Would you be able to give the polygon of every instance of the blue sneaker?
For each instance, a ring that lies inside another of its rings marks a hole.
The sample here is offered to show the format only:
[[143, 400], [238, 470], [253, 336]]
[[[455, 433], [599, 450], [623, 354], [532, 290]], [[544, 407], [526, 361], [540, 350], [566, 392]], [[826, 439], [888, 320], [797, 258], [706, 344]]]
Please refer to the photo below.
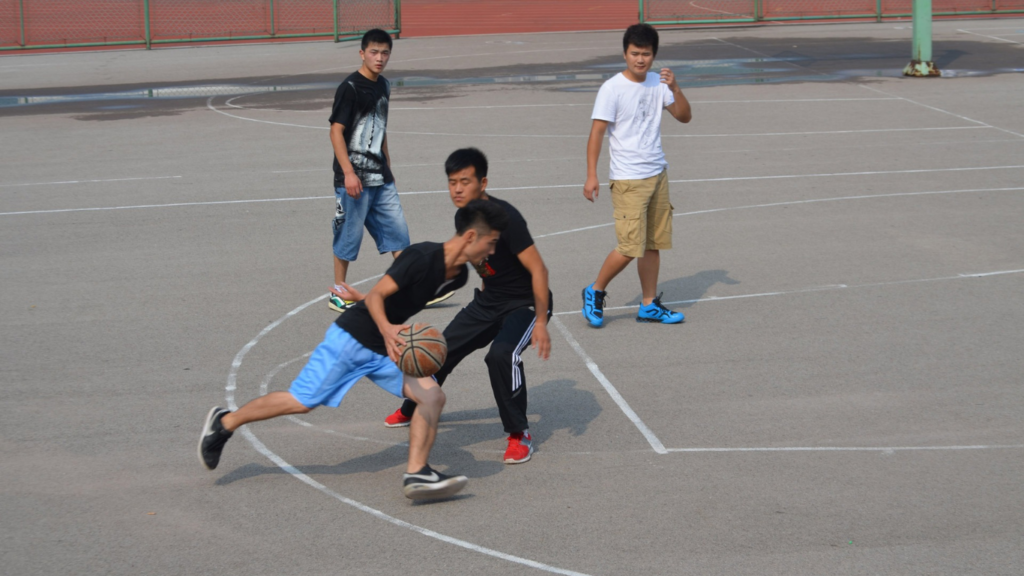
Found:
[[604, 301], [608, 292], [595, 290], [592, 284], [582, 290], [583, 306], [582, 313], [584, 317], [592, 327], [601, 327], [603, 324], [603, 315]]
[[667, 324], [674, 324], [684, 322], [685, 318], [683, 314], [668, 309], [661, 304], [661, 293], [648, 305], [642, 305], [639, 310], [637, 318], [637, 322], [651, 322]]

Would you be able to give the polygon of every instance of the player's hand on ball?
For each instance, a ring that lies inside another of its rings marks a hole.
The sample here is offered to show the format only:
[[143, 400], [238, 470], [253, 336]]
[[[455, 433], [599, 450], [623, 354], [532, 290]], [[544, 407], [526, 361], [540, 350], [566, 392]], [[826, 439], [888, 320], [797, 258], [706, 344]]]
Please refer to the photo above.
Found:
[[584, 196], [588, 201], [593, 202], [598, 197], [600, 184], [596, 177], [588, 177], [585, 183], [583, 193]]
[[549, 359], [551, 347], [551, 342], [548, 330], [546, 325], [536, 324], [533, 331], [531, 344], [537, 351], [539, 357], [545, 360]]
[[407, 325], [392, 325], [390, 324], [380, 330], [384, 339], [389, 358], [393, 361], [397, 363], [400, 357], [402, 349], [405, 345], [405, 339], [400, 336], [399, 332], [410, 327]]

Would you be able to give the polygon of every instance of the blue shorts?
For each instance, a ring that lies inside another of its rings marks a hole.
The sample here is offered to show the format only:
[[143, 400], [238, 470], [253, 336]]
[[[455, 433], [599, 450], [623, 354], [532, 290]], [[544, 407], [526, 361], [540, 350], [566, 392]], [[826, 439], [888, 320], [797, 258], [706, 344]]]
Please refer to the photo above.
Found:
[[403, 397], [403, 374], [392, 360], [364, 347], [349, 334], [335, 324], [331, 324], [327, 331], [323, 342], [315, 349], [306, 365], [290, 386], [289, 391], [301, 404], [311, 409], [321, 405], [338, 407], [345, 395], [358, 380], [366, 376], [383, 389], [399, 398]]
[[399, 199], [396, 186], [393, 182], [379, 186], [364, 187], [358, 199], [351, 198], [343, 187], [336, 188], [336, 213], [333, 223], [333, 249], [335, 257], [347, 261], [355, 261], [358, 255], [365, 227], [375, 242], [379, 253], [402, 251], [410, 245], [409, 231]]

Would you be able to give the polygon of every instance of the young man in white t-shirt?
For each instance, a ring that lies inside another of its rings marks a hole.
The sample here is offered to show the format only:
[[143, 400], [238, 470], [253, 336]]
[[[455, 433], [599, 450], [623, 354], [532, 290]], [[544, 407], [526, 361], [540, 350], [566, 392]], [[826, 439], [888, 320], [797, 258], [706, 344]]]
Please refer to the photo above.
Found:
[[679, 87], [671, 68], [661, 68], [660, 74], [650, 71], [658, 48], [658, 35], [654, 27], [637, 23], [626, 30], [622, 41], [627, 69], [606, 81], [599, 90], [592, 115], [593, 123], [587, 147], [587, 177], [583, 192], [586, 199], [592, 202], [597, 198], [599, 189], [597, 165], [605, 132], [610, 134], [610, 185], [618, 246], [606, 257], [595, 282], [583, 290], [583, 316], [594, 328], [603, 326], [603, 309], [607, 285], [636, 257], [643, 298], [636, 321], [672, 324], [683, 322], [683, 314], [665, 308], [656, 294], [660, 264], [660, 250], [671, 248], [673, 208], [669, 200], [667, 165], [661, 145], [660, 126], [662, 108], [680, 122], [688, 123], [692, 117], [690, 105]]

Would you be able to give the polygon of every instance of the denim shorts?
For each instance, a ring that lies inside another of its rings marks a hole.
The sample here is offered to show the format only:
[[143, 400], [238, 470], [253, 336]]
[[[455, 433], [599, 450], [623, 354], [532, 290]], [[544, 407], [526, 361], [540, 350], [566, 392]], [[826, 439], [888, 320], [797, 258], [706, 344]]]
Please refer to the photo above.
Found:
[[309, 409], [324, 405], [337, 408], [346, 394], [357, 381], [365, 376], [386, 391], [402, 399], [404, 375], [391, 359], [366, 348], [347, 332], [332, 323], [326, 333], [323, 341], [312, 353], [309, 360], [289, 388], [291, 395]]
[[402, 251], [410, 245], [409, 231], [394, 182], [385, 185], [364, 187], [358, 199], [350, 198], [343, 186], [335, 189], [337, 210], [333, 221], [333, 251], [336, 258], [347, 261], [353, 261], [357, 258], [363, 236], [363, 227], [367, 229], [374, 240], [379, 253]]

